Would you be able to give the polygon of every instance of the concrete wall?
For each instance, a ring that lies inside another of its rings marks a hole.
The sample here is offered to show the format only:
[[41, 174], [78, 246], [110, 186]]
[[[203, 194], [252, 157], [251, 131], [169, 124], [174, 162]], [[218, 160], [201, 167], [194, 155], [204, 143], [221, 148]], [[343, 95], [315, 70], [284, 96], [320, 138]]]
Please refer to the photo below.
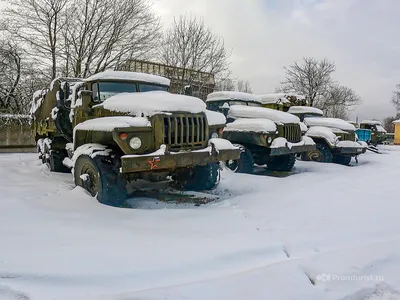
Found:
[[0, 152], [31, 152], [36, 150], [36, 145], [30, 119], [29, 116], [17, 115], [0, 115]]

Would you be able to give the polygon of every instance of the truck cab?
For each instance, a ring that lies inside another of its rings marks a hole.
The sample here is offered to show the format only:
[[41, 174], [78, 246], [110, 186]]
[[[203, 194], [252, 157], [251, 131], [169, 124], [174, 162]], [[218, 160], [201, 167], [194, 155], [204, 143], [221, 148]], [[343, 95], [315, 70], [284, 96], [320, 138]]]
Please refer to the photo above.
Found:
[[208, 95], [206, 102], [208, 109], [224, 113], [227, 119], [227, 125], [223, 131], [222, 137], [228, 140], [241, 149], [241, 154], [240, 159], [227, 161], [226, 163], [229, 168], [238, 173], [254, 173], [254, 164], [261, 165], [267, 165], [267, 168], [273, 171], [289, 171], [294, 167], [296, 154], [309, 151], [315, 149], [315, 145], [311, 138], [303, 137], [301, 133], [300, 120], [296, 117], [287, 113], [274, 110], [262, 107], [260, 97], [252, 94], [226, 91], [227, 92], [216, 92]]
[[36, 94], [31, 111], [33, 116], [39, 155], [43, 162], [49, 164], [52, 171], [64, 171], [73, 170], [75, 183], [85, 188], [102, 203], [120, 206], [126, 199], [126, 183], [140, 179], [152, 181], [163, 181], [170, 177], [184, 189], [197, 190], [209, 190], [215, 187], [218, 182], [220, 169], [219, 162], [238, 158], [241, 152], [229, 142], [220, 138], [226, 120], [223, 114], [208, 111], [204, 102], [200, 99], [184, 95], [175, 95], [168, 92], [170, 82], [167, 78], [143, 73], [106, 71], [84, 79], [59, 78], [52, 82], [49, 89]]

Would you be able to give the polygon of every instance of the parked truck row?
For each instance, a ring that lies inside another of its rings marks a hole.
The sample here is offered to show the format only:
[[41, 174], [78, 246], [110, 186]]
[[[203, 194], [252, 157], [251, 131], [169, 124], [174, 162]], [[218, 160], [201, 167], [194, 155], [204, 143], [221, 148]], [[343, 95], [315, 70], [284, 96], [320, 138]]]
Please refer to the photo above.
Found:
[[192, 96], [169, 93], [170, 80], [159, 76], [130, 72], [105, 71], [85, 79], [75, 78], [57, 78], [51, 83], [49, 88], [34, 94], [31, 112], [39, 157], [53, 172], [72, 172], [75, 184], [84, 188], [102, 203], [120, 207], [127, 197], [127, 184], [140, 179], [157, 182], [169, 180], [182, 189], [200, 191], [211, 190], [218, 184], [221, 170], [225, 167], [237, 173], [253, 173], [255, 165], [265, 166], [272, 171], [291, 171], [298, 159], [349, 165], [351, 160], [366, 151], [366, 144], [358, 141], [354, 126], [343, 120], [323, 117], [322, 111], [306, 106], [306, 101], [298, 96], [287, 98], [282, 109], [277, 95], [257, 95], [235, 92], [216, 92], [209, 95], [206, 102]]

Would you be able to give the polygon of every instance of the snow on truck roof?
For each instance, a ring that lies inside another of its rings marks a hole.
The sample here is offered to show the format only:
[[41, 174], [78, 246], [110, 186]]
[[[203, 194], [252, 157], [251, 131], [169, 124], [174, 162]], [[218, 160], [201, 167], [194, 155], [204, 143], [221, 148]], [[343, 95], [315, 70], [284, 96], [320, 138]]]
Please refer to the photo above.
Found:
[[101, 80], [111, 80], [132, 81], [145, 82], [162, 85], [166, 86], [170, 86], [170, 80], [164, 77], [150, 74], [134, 72], [120, 71], [107, 71], [95, 74], [84, 80], [86, 82]]
[[305, 96], [296, 94], [294, 93], [273, 93], [271, 94], [264, 94], [260, 95], [261, 100], [262, 104], [267, 104], [286, 103], [290, 103], [290, 101], [286, 98], [289, 97], [295, 97], [302, 100], [306, 99]]
[[306, 125], [311, 126], [319, 126], [332, 128], [336, 128], [347, 131], [354, 131], [356, 130], [355, 126], [341, 119], [333, 118], [315, 117], [311, 117], [309, 118], [305, 118], [304, 122], [305, 122]]
[[261, 98], [258, 96], [253, 94], [240, 92], [226, 91], [222, 91], [218, 92], [215, 92], [208, 95], [207, 98], [206, 102], [220, 101], [223, 100], [238, 100], [254, 102], [262, 104], [261, 103]]
[[317, 115], [323, 116], [323, 111], [319, 109], [314, 107], [300, 106], [293, 106], [289, 108], [288, 113], [297, 114], [308, 114], [306, 113], [313, 114], [319, 114]]
[[128, 113], [138, 116], [146, 117], [147, 116], [152, 116], [159, 113], [174, 112], [178, 112], [201, 113], [206, 111], [206, 104], [200, 99], [195, 97], [183, 95], [173, 94], [163, 91], [150, 91], [152, 92], [138, 93], [122, 93], [113, 96], [104, 101], [101, 105], [106, 109], [117, 112]]
[[375, 120], [364, 120], [359, 123], [361, 124], [376, 125], [381, 125], [383, 124], [379, 121]]
[[267, 108], [259, 107], [253, 107], [238, 105], [234, 105], [230, 107], [229, 116], [236, 118], [253, 118], [268, 119], [274, 122], [281, 123], [299, 123], [300, 119], [297, 116], [284, 112]]

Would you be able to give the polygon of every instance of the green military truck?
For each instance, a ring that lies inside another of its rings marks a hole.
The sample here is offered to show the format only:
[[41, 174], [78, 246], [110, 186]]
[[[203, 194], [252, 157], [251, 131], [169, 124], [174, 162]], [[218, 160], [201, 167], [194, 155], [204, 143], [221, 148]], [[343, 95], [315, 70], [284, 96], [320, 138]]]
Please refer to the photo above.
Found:
[[360, 124], [360, 129], [366, 129], [371, 130], [371, 139], [370, 143], [375, 146], [379, 144], [383, 144], [386, 140], [386, 136], [387, 132], [380, 121], [372, 120], [363, 120]]
[[351, 161], [352, 157], [356, 157], [361, 154], [366, 152], [367, 148], [367, 144], [362, 142], [357, 141], [355, 132], [356, 128], [348, 122], [341, 119], [323, 117], [323, 112], [319, 109], [314, 107], [300, 106], [293, 106], [289, 108], [288, 112], [299, 117], [306, 128], [305, 135], [313, 139], [316, 144], [316, 149], [302, 155], [303, 160], [309, 160], [321, 162], [342, 164], [343, 165], [349, 165]]
[[226, 161], [227, 167], [238, 173], [254, 173], [254, 164], [261, 165], [267, 165], [267, 168], [273, 171], [289, 171], [295, 166], [296, 154], [315, 150], [315, 144], [311, 138], [302, 136], [299, 118], [287, 113], [261, 107], [261, 100], [259, 96], [246, 93], [232, 92], [216, 92], [207, 96], [207, 109], [224, 113], [227, 117], [227, 126], [224, 128], [222, 137], [228, 140], [241, 149], [240, 159]]
[[76, 185], [81, 186], [102, 203], [117, 206], [122, 205], [127, 197], [126, 183], [141, 179], [157, 182], [171, 178], [185, 189], [196, 190], [209, 190], [215, 187], [218, 182], [220, 169], [219, 162], [239, 158], [240, 150], [236, 148], [228, 141], [219, 138], [226, 121], [223, 114], [206, 110], [206, 104], [198, 98], [182, 95], [175, 95], [168, 92], [170, 81], [162, 77], [142, 73], [106, 71], [85, 79], [60, 78], [53, 81], [49, 89], [35, 93], [31, 111], [39, 155], [43, 162], [49, 164], [51, 171], [62, 172], [72, 169]]

